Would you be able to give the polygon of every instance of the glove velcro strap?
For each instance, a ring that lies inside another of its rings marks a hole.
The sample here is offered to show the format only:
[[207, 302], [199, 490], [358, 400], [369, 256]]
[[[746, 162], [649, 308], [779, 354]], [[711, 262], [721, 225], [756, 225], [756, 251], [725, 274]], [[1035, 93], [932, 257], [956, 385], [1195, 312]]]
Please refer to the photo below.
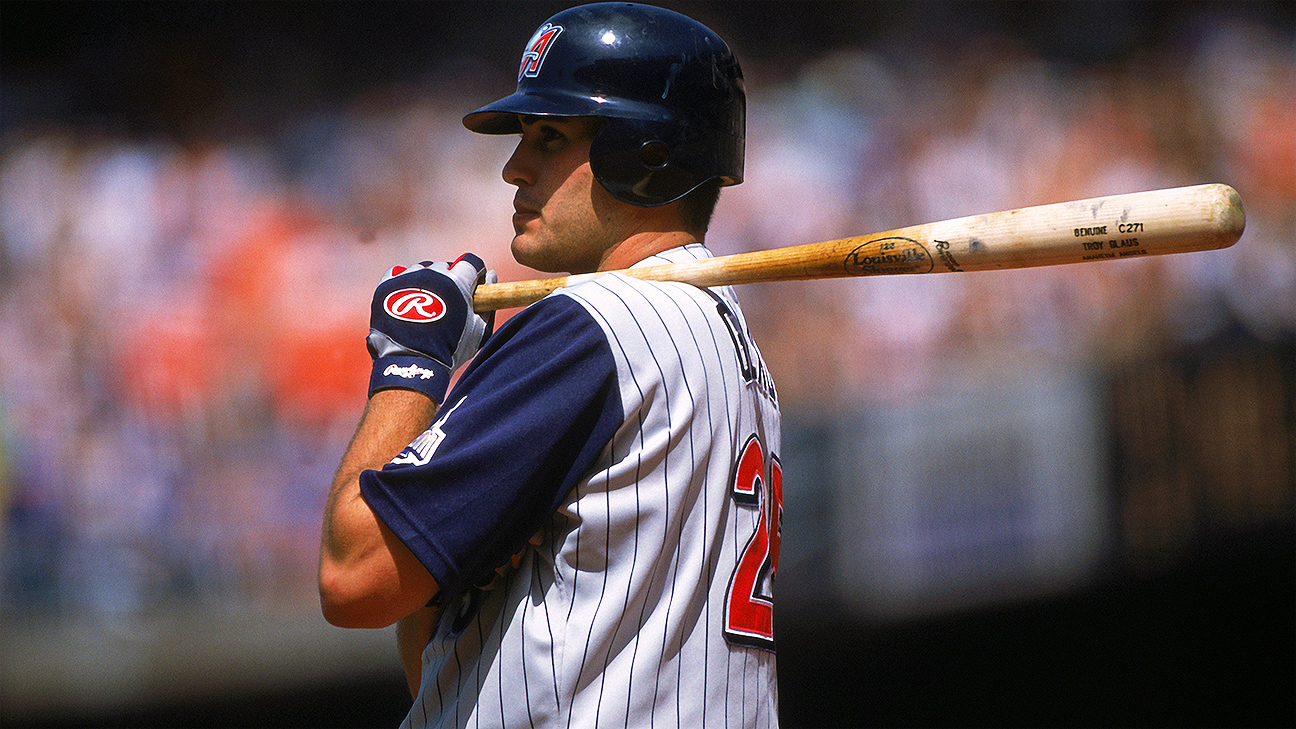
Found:
[[450, 382], [450, 372], [449, 368], [429, 358], [404, 355], [390, 355], [375, 359], [370, 377], [369, 396], [381, 389], [396, 388], [414, 390], [426, 394], [439, 405], [443, 402]]

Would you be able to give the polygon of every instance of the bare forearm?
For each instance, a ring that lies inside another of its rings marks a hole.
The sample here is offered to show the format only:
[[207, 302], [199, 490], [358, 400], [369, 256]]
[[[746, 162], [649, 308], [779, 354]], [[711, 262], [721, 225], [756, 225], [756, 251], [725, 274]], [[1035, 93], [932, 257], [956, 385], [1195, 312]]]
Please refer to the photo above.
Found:
[[364, 470], [381, 468], [430, 425], [437, 406], [426, 396], [406, 390], [386, 390], [375, 393], [368, 403], [356, 433], [341, 462], [330, 489], [324, 510], [319, 575], [322, 606], [329, 621], [348, 627], [378, 627], [388, 625], [424, 604], [435, 593], [435, 583], [404, 545], [386, 527], [363, 499], [359, 487], [359, 476]]
[[364, 470], [381, 468], [429, 426], [437, 409], [436, 404], [421, 394], [406, 390], [383, 390], [374, 394], [367, 404], [356, 432], [343, 457], [334, 477], [325, 507], [322, 546], [330, 558], [343, 560], [355, 549], [364, 550], [366, 545], [355, 543], [354, 535], [367, 531], [354, 529], [357, 507], [369, 511], [360, 494], [359, 475]]

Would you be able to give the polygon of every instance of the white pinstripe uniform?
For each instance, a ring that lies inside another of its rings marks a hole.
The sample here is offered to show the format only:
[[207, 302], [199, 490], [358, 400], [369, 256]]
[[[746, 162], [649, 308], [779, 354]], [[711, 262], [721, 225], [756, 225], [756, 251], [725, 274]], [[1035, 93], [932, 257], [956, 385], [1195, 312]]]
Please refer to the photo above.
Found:
[[[770, 590], [777, 563], [781, 490], [779, 411], [773, 385], [749, 335], [732, 290], [646, 282], [611, 274], [558, 292], [523, 312], [498, 331], [449, 397], [439, 421], [380, 473], [367, 472], [361, 482], [367, 500], [454, 597], [423, 656], [423, 683], [405, 726], [496, 727], [775, 727], [778, 722]], [[581, 391], [570, 399], [561, 391], [539, 412], [518, 403], [536, 393], [515, 391], [506, 379], [554, 361], [554, 371], [532, 373], [533, 382]], [[495, 565], [523, 543], [517, 568], [505, 570], [487, 589], [459, 587], [472, 580], [469, 556], [493, 551]], [[493, 512], [487, 529], [461, 544], [446, 544], [436, 528], [475, 520], [484, 511]], [[710, 256], [705, 247], [694, 244], [649, 258], [641, 266]], [[538, 455], [539, 466], [515, 463], [536, 456], [531, 443], [565, 443], [564, 456]], [[496, 484], [512, 478], [558, 482], [558, 487], [522, 485], [498, 490], [524, 494], [497, 498]], [[453, 475], [484, 467], [492, 472], [480, 498], [469, 474], [465, 487]], [[459, 502], [427, 523], [412, 515], [446, 500]], [[575, 355], [530, 352], [538, 342], [559, 350], [578, 340], [586, 342]], [[586, 443], [569, 443], [580, 419], [596, 422]], [[490, 452], [457, 460], [458, 453], [486, 440], [505, 439], [482, 447]], [[416, 494], [431, 481], [452, 480], [426, 501]], [[574, 374], [568, 360], [603, 363]], [[600, 390], [587, 382], [601, 376], [608, 382]], [[499, 544], [500, 529], [514, 533]], [[494, 512], [523, 513], [517, 520]]]

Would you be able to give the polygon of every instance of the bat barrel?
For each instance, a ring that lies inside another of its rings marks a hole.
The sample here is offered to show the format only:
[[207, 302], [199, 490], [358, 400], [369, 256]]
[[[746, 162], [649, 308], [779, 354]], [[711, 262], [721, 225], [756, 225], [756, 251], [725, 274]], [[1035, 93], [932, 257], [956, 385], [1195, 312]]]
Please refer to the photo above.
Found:
[[1116, 195], [1033, 207], [927, 224], [923, 241], [932, 254], [932, 271], [961, 271], [992, 270], [1099, 261], [1217, 249], [1230, 246], [1239, 239], [1246, 224], [1240, 195], [1231, 187], [1220, 183]]

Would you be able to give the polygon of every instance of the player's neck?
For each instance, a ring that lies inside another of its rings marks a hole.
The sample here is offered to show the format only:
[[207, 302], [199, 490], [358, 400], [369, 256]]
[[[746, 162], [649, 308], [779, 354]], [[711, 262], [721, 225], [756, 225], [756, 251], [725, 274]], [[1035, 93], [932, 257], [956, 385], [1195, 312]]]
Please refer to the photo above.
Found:
[[677, 247], [703, 242], [702, 237], [685, 231], [676, 231], [657, 232], [659, 231], [637, 233], [610, 249], [599, 266], [598, 271], [609, 271], [625, 269], [649, 257]]

